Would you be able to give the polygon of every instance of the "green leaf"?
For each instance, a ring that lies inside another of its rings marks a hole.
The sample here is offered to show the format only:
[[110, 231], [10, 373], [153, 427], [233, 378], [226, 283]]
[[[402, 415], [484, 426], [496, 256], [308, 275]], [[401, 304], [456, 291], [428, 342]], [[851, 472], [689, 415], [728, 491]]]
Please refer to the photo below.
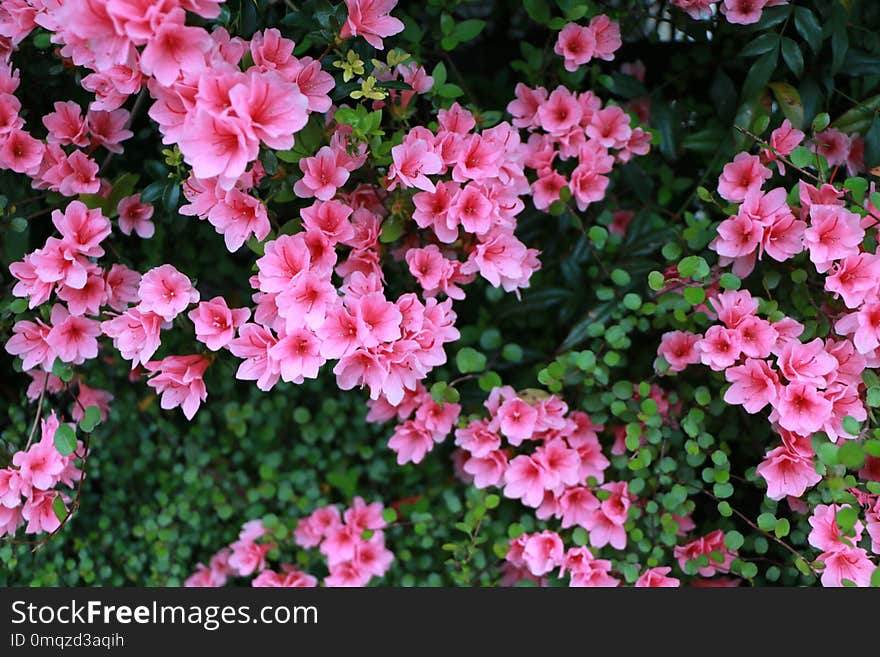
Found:
[[59, 377], [64, 382], [69, 382], [73, 379], [74, 373], [70, 365], [58, 359], [56, 359], [53, 364], [52, 369], [52, 373]]
[[665, 287], [665, 278], [662, 272], [656, 271], [650, 271], [648, 278], [648, 283], [650, 288], [655, 291], [659, 291]]
[[443, 62], [439, 62], [434, 68], [431, 75], [434, 81], [433, 88], [438, 89], [446, 82], [447, 76], [447, 70], [445, 65]]
[[858, 421], [854, 418], [850, 416], [845, 416], [842, 422], [842, 426], [845, 431], [851, 435], [855, 436], [859, 434], [860, 429], [860, 425]]
[[831, 66], [831, 74], [834, 75], [840, 71], [846, 57], [849, 46], [849, 42], [847, 26], [847, 16], [846, 11], [843, 6], [839, 4], [835, 4], [832, 9], [832, 18], [831, 23], [832, 27], [831, 38], [832, 53]]
[[83, 416], [79, 423], [79, 427], [85, 432], [88, 433], [94, 430], [97, 425], [101, 423], [101, 414], [100, 409], [96, 406], [89, 406], [85, 411]]
[[778, 46], [779, 42], [779, 36], [774, 32], [767, 32], [760, 35], [747, 44], [739, 55], [743, 57], [751, 57], [760, 55], [769, 52]]
[[523, 0], [523, 5], [530, 18], [535, 21], [543, 24], [549, 22], [551, 17], [549, 3], [545, 0]]
[[797, 78], [800, 78], [803, 72], [804, 66], [803, 56], [799, 46], [792, 38], [784, 37], [781, 43], [781, 48], [783, 59], [788, 67]]
[[403, 233], [404, 227], [404, 223], [402, 219], [399, 215], [390, 215], [382, 224], [379, 240], [382, 243], [390, 243], [395, 241], [400, 238]]
[[444, 98], [454, 98], [462, 96], [464, 93], [463, 89], [459, 86], [451, 83], [446, 83], [439, 87], [437, 94]]
[[869, 170], [880, 165], [880, 118], [875, 114], [868, 130], [865, 136], [864, 157], [865, 166]]
[[811, 130], [814, 132], [820, 132], [824, 130], [829, 125], [830, 121], [830, 117], [828, 113], [823, 112], [816, 115], [811, 124]]
[[794, 14], [795, 28], [808, 44], [814, 53], [818, 53], [821, 48], [823, 38], [822, 33], [822, 28], [813, 12], [809, 9], [805, 7], [795, 7]]
[[702, 303], [706, 300], [706, 295], [705, 290], [701, 287], [690, 287], [683, 290], [683, 297], [692, 305], [698, 305]]
[[774, 528], [774, 532], [777, 538], [782, 538], [788, 535], [790, 531], [790, 524], [788, 520], [783, 518], [777, 520]]
[[774, 530], [776, 525], [777, 520], [775, 516], [771, 513], [766, 512], [759, 515], [757, 521], [758, 525], [761, 530], [769, 532]]
[[784, 82], [774, 82], [769, 85], [784, 115], [792, 124], [794, 128], [799, 129], [802, 127], [804, 120], [804, 111], [800, 95], [796, 88], [789, 84]]
[[486, 366], [486, 359], [485, 355], [470, 347], [460, 349], [456, 356], [456, 365], [461, 373], [474, 373], [483, 371]]
[[485, 21], [477, 19], [469, 19], [457, 23], [452, 33], [452, 36], [459, 41], [468, 41], [476, 37], [483, 30], [486, 25]]
[[395, 522], [398, 518], [398, 514], [394, 508], [385, 508], [382, 512], [382, 517], [385, 522], [390, 524]]
[[733, 551], [736, 551], [740, 549], [744, 543], [744, 537], [739, 531], [733, 530], [725, 533], [724, 546]]
[[55, 514], [58, 519], [63, 523], [67, 518], [68, 512], [61, 494], [56, 494], [53, 500], [52, 507]]
[[853, 440], [845, 440], [838, 450], [837, 457], [839, 462], [848, 468], [853, 469], [860, 469], [865, 462], [865, 451], [862, 445]]
[[849, 134], [856, 132], [863, 133], [868, 130], [872, 122], [876, 112], [880, 109], [880, 95], [876, 95], [863, 101], [842, 115], [832, 123], [832, 127], [836, 127], [840, 130]]
[[742, 283], [739, 277], [731, 273], [727, 272], [722, 274], [719, 281], [720, 286], [727, 290], [739, 290]]
[[766, 53], [756, 60], [751, 67], [744, 82], [740, 98], [741, 102], [745, 102], [756, 99], [763, 91], [767, 85], [777, 64], [779, 53], [779, 49], [776, 48]]
[[861, 205], [863, 202], [869, 186], [868, 180], [860, 177], [852, 177], [846, 179], [844, 183], [844, 187], [851, 192], [857, 203]]
[[58, 427], [54, 436], [54, 444], [59, 453], [63, 456], [68, 456], [77, 450], [77, 440], [74, 430], [67, 424], [62, 423]]
[[798, 146], [790, 153], [789, 158], [796, 167], [805, 168], [814, 162], [814, 157], [812, 152], [804, 146]]

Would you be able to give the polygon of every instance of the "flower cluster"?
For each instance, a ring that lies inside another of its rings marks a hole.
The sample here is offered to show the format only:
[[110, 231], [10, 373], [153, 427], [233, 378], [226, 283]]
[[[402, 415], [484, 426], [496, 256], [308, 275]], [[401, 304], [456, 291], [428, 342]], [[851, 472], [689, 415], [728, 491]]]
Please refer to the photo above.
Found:
[[[405, 256], [410, 270], [430, 298], [440, 290], [455, 299], [465, 297], [458, 285], [472, 281], [477, 272], [492, 285], [508, 291], [528, 287], [530, 277], [539, 267], [536, 250], [527, 248], [514, 234], [517, 215], [525, 208], [521, 196], [529, 193], [529, 184], [523, 170], [524, 149], [518, 131], [506, 121], [481, 133], [473, 132], [476, 124], [473, 114], [456, 103], [449, 109], [438, 112], [438, 127], [436, 134], [420, 126], [406, 134], [401, 144], [392, 148], [393, 163], [388, 171], [389, 189], [399, 187], [419, 189], [412, 199], [415, 208], [411, 217], [420, 228], [428, 229], [444, 248], [434, 245], [409, 250]], [[459, 240], [471, 244], [464, 262], [447, 258], [448, 247]], [[447, 178], [437, 182], [428, 177], [435, 175]]]
[[729, 23], [741, 25], [749, 25], [760, 22], [764, 9], [781, 5], [788, 4], [788, 0], [673, 0], [673, 4], [683, 10], [692, 18], [698, 20], [710, 18], [716, 10], [720, 11]]
[[[665, 333], [658, 351], [672, 373], [699, 362], [723, 374], [728, 384], [723, 399], [753, 415], [770, 406], [769, 421], [782, 443], [768, 451], [755, 471], [767, 483], [767, 496], [773, 500], [788, 499], [793, 509], [806, 510], [799, 498], [823, 479], [824, 469], [817, 465], [812, 437], [819, 432], [832, 443], [864, 440], [859, 424], [868, 418], [863, 375], [880, 362], [877, 295], [880, 286], [880, 261], [867, 234], [874, 231], [878, 219], [873, 204], [866, 198], [863, 208], [853, 207], [845, 189], [828, 182], [806, 182], [810, 172], [797, 168], [800, 179], [791, 193], [783, 186], [765, 190], [775, 173], [765, 165], [776, 162], [778, 174], [784, 174], [792, 154], [806, 136], [786, 120], [761, 147], [760, 155], [741, 152], [723, 168], [716, 190], [734, 214], [721, 222], [710, 248], [718, 252], [720, 266], [730, 265], [738, 277], [747, 277], [764, 254], [781, 263], [800, 257], [818, 274], [828, 295], [821, 309], [833, 330], [826, 338], [805, 339], [806, 326], [744, 290], [719, 291], [715, 283], [702, 310], [714, 323], [702, 335], [682, 330]], [[841, 578], [866, 586], [873, 566], [864, 549], [855, 547], [858, 537], [838, 542], [836, 525], [827, 525], [828, 540], [811, 535], [810, 543], [824, 552], [818, 559], [826, 565], [821, 579], [824, 585], [840, 585]], [[863, 167], [855, 140], [832, 128], [816, 135], [808, 146], [828, 167], [845, 165], [855, 174]], [[878, 497], [855, 489], [868, 515]], [[813, 525], [819, 513], [826, 524], [834, 522], [835, 512], [814, 507]], [[863, 479], [873, 479], [867, 463], [860, 473]]]
[[[341, 513], [335, 505], [320, 508], [298, 522], [294, 534], [295, 544], [304, 549], [317, 548], [325, 558], [329, 572], [322, 583], [329, 587], [365, 587], [371, 579], [384, 577], [393, 560], [393, 554], [385, 546], [383, 510], [381, 503], [368, 504], [358, 496], [352, 506]], [[290, 564], [281, 564], [277, 571], [268, 567], [267, 556], [278, 545], [260, 519], [245, 523], [236, 541], [216, 553], [207, 565], [200, 563], [184, 585], [188, 587], [220, 587], [225, 585], [230, 577], [253, 577], [250, 584], [254, 587], [316, 587], [319, 579]]]
[[640, 127], [633, 127], [631, 117], [619, 106], [609, 104], [603, 107], [602, 100], [589, 90], [576, 94], [561, 85], [549, 93], [543, 86], [533, 89], [521, 83], [516, 86], [516, 99], [507, 106], [514, 119], [512, 125], [529, 130], [530, 135], [525, 149], [524, 164], [535, 171], [537, 178], [530, 186], [535, 207], [544, 211], [561, 198], [563, 189], [567, 188], [580, 211], [604, 198], [610, 181], [608, 176], [615, 162], [626, 163], [637, 155], [649, 153], [651, 135]]
[[64, 457], [54, 445], [55, 434], [60, 424], [57, 416], [53, 413], [41, 421], [41, 433], [40, 440], [13, 454], [11, 466], [0, 469], [0, 536], [14, 535], [19, 527], [26, 523], [25, 534], [52, 533], [58, 529], [66, 512], [70, 498], [68, 494], [55, 489], [58, 483], [72, 489], [80, 480], [81, 472], [76, 465], [76, 460], [85, 456], [82, 443], [78, 441], [77, 450]]

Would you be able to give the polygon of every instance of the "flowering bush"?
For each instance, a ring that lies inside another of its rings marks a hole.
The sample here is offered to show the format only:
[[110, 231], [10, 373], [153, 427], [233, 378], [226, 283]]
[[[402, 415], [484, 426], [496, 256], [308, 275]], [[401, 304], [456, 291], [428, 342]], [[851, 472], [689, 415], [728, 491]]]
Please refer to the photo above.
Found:
[[6, 372], [0, 460], [0, 583], [304, 586], [426, 585], [657, 586], [880, 585], [880, 434], [872, 410], [880, 405], [880, 259], [878, 245], [880, 148], [880, 7], [857, 1], [718, 0], [602, 3], [568, 0], [397, 3], [393, 0], [223, 2], [216, 0], [4, 0], [0, 6], [0, 176], [4, 272], [0, 320]]

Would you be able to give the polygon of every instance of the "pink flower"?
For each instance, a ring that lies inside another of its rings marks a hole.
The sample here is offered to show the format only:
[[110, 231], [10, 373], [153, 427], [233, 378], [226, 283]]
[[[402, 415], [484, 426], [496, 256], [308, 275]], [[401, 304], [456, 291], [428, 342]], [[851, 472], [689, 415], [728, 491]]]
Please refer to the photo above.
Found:
[[404, 24], [399, 20], [389, 15], [395, 7], [398, 0], [345, 0], [348, 10], [348, 16], [340, 32], [340, 37], [344, 39], [354, 36], [361, 36], [376, 49], [382, 50], [384, 46], [382, 39], [396, 34], [404, 30]]
[[138, 290], [138, 295], [140, 302], [137, 307], [142, 313], [153, 312], [167, 321], [171, 321], [191, 304], [199, 302], [199, 293], [192, 285], [188, 278], [171, 265], [165, 264], [150, 270], [143, 275]]
[[223, 235], [226, 248], [231, 252], [238, 250], [252, 235], [256, 240], [261, 241], [267, 237], [271, 229], [266, 207], [260, 199], [236, 189], [232, 189], [210, 209], [207, 220]]
[[497, 410], [497, 416], [501, 430], [512, 445], [520, 445], [522, 441], [531, 439], [535, 429], [535, 424], [538, 416], [537, 410], [526, 402], [518, 398], [506, 400]]
[[565, 58], [564, 65], [567, 71], [574, 72], [582, 65], [590, 61], [594, 55], [596, 44], [596, 40], [593, 32], [590, 28], [581, 26], [574, 23], [567, 23], [559, 33], [553, 52]]
[[26, 131], [15, 129], [2, 137], [2, 143], [0, 143], [0, 169], [9, 169], [18, 173], [33, 175], [39, 167], [42, 161], [45, 148], [42, 142], [33, 138]]
[[670, 365], [670, 371], [675, 372], [683, 371], [688, 365], [700, 363], [700, 354], [696, 347], [701, 338], [698, 334], [682, 331], [666, 332], [662, 337], [658, 352]]
[[[847, 545], [840, 539], [843, 535], [837, 523], [837, 514], [841, 509], [850, 508], [850, 505], [829, 505], [819, 504], [814, 507], [809, 523], [812, 528], [807, 541], [815, 548], [826, 551], [834, 551]], [[854, 528], [855, 533], [852, 542], [856, 543], [860, 540], [863, 529], [861, 521], [856, 521]]]
[[302, 383], [305, 378], [316, 378], [320, 368], [326, 360], [319, 354], [319, 343], [315, 334], [306, 328], [298, 328], [280, 337], [278, 341], [270, 350], [269, 355], [278, 365], [281, 377], [285, 381], [297, 383]]
[[246, 323], [239, 330], [239, 337], [229, 342], [229, 349], [232, 354], [244, 360], [239, 366], [235, 377], [241, 380], [252, 380], [257, 381], [257, 386], [260, 390], [267, 391], [273, 387], [280, 377], [280, 368], [278, 363], [270, 354], [277, 340], [268, 329], [257, 324]]
[[851, 139], [842, 132], [835, 128], [828, 128], [828, 129], [816, 135], [814, 139], [810, 144], [810, 149], [814, 152], [824, 157], [830, 167], [835, 167], [846, 163], [851, 146]]
[[178, 144], [186, 162], [192, 166], [193, 173], [197, 178], [205, 180], [219, 176], [223, 187], [228, 188], [245, 172], [248, 163], [256, 159], [259, 149], [259, 142], [248, 134], [246, 128], [238, 118], [228, 115], [217, 115], [204, 111], [199, 111], [181, 134]]
[[377, 532], [367, 541], [361, 541], [356, 544], [353, 560], [359, 570], [368, 577], [382, 577], [388, 570], [394, 558], [392, 552], [385, 547], [384, 536], [381, 532]]
[[836, 549], [824, 552], [817, 558], [825, 565], [821, 577], [821, 582], [824, 587], [843, 587], [845, 579], [860, 587], [870, 587], [872, 575], [877, 567], [870, 559], [863, 548], [846, 546], [844, 545]]
[[681, 586], [681, 582], [677, 578], [668, 576], [672, 569], [669, 567], [655, 567], [644, 571], [635, 582], [634, 587], [657, 588], [675, 588]]
[[144, 364], [153, 356], [160, 344], [160, 331], [163, 319], [159, 316], [151, 312], [143, 313], [135, 307], [112, 319], [106, 320], [101, 323], [101, 329], [102, 333], [113, 340], [113, 345], [121, 354], [124, 359], [132, 361], [132, 369], [139, 364]]
[[539, 106], [537, 115], [540, 126], [548, 133], [559, 136], [568, 132], [579, 123], [583, 114], [583, 110], [574, 94], [565, 87], [559, 86], [551, 93], [546, 101]]
[[89, 143], [85, 121], [80, 105], [73, 101], [54, 102], [54, 111], [45, 115], [42, 121], [48, 132], [47, 139], [48, 143], [57, 143], [63, 145], [74, 145], [80, 147], [86, 147]]
[[828, 400], [811, 384], [802, 382], [795, 382], [782, 387], [776, 406], [779, 417], [779, 424], [784, 428], [799, 434], [809, 435], [820, 430], [832, 411], [832, 403]]
[[832, 261], [858, 254], [865, 231], [860, 225], [860, 215], [849, 212], [841, 206], [813, 204], [809, 209], [810, 223], [804, 234], [805, 242], [810, 254], [810, 260], [816, 265], [819, 272], [825, 272], [831, 267]]
[[850, 313], [844, 316], [835, 323], [835, 330], [842, 335], [852, 335], [855, 348], [861, 354], [871, 354], [880, 344], [880, 303], [870, 303], [863, 304], [857, 312]]
[[55, 498], [62, 495], [56, 491], [35, 491], [30, 498], [26, 501], [21, 510], [21, 517], [28, 522], [25, 530], [25, 534], [46, 533], [54, 532], [60, 526], [61, 522], [54, 509]]
[[106, 421], [110, 407], [110, 403], [115, 398], [109, 391], [92, 388], [79, 381], [76, 401], [71, 408], [71, 415], [74, 421], [79, 422], [85, 416], [85, 410], [92, 406], [99, 409], [102, 421]]
[[302, 93], [297, 85], [286, 81], [276, 73], [261, 73], [249, 70], [244, 82], [233, 86], [229, 91], [229, 100], [232, 110], [244, 121], [250, 136], [261, 141], [272, 149], [285, 150], [292, 148], [294, 141], [293, 135], [304, 127], [308, 120], [308, 98]]
[[592, 114], [590, 121], [586, 129], [586, 134], [602, 146], [606, 148], [620, 148], [627, 143], [632, 133], [629, 116], [618, 106], [610, 106]]
[[238, 540], [230, 545], [232, 552], [228, 559], [228, 563], [233, 572], [240, 576], [247, 576], [265, 569], [266, 565], [266, 555], [272, 548], [274, 544], [268, 543], [257, 544], [252, 540]]
[[576, 526], [587, 528], [590, 522], [590, 514], [599, 508], [600, 502], [588, 488], [582, 486], [568, 487], [558, 499], [559, 508], [562, 518], [561, 526], [565, 528]]
[[385, 528], [387, 524], [382, 515], [383, 511], [383, 505], [379, 502], [375, 502], [368, 505], [361, 496], [356, 496], [353, 501], [353, 505], [344, 512], [343, 516], [346, 524], [351, 527], [363, 530], [379, 530]]
[[251, 583], [251, 587], [279, 587], [292, 588], [317, 587], [317, 579], [313, 576], [298, 570], [292, 567], [283, 567], [285, 572], [279, 573], [268, 569], [262, 571]]
[[134, 136], [127, 126], [130, 116], [127, 110], [121, 109], [106, 111], [92, 109], [87, 114], [86, 121], [91, 137], [91, 141], [94, 146], [102, 146], [112, 153], [122, 153], [124, 148], [118, 144]]
[[696, 20], [704, 20], [712, 17], [712, 6], [721, 0], [673, 0], [673, 4], [687, 12], [690, 17]]
[[51, 369], [56, 356], [53, 349], [47, 341], [51, 328], [43, 323], [40, 319], [36, 318], [34, 322], [23, 320], [16, 322], [13, 326], [13, 335], [7, 342], [5, 346], [6, 351], [14, 356], [20, 356], [22, 360], [22, 369], [26, 371], [40, 366], [47, 371]]
[[562, 564], [564, 551], [564, 547], [561, 539], [557, 533], [546, 530], [526, 537], [521, 556], [523, 561], [533, 575], [540, 576], [550, 572]]
[[718, 183], [718, 193], [726, 200], [732, 203], [741, 203], [749, 192], [759, 190], [765, 180], [771, 178], [772, 172], [761, 164], [760, 159], [757, 155], [750, 155], [744, 151], [735, 156], [733, 162], [729, 163], [724, 167]]
[[591, 19], [589, 28], [594, 34], [596, 46], [595, 49], [595, 56], [606, 61], [610, 61], [614, 59], [614, 52], [622, 46], [620, 28], [618, 24], [610, 20], [608, 16], [603, 14], [599, 14]]
[[19, 468], [19, 474], [23, 485], [39, 490], [48, 490], [52, 488], [58, 483], [60, 476], [66, 465], [63, 458], [54, 445], [50, 436], [49, 440], [43, 440], [32, 445], [26, 452], [20, 451], [14, 454], [12, 458], [13, 465]]
[[145, 368], [154, 375], [146, 384], [161, 394], [160, 408], [167, 410], [180, 406], [189, 421], [193, 418], [200, 405], [207, 397], [207, 391], [202, 378], [210, 362], [208, 358], [198, 355], [170, 356], [160, 361], [150, 361], [145, 364]]
[[545, 472], [538, 462], [528, 455], [520, 455], [511, 460], [504, 475], [505, 486], [503, 491], [505, 496], [511, 499], [521, 499], [526, 506], [537, 508], [544, 499], [544, 489]]
[[770, 149], [766, 149], [762, 150], [761, 155], [762, 160], [765, 164], [775, 161], [780, 174], [784, 175], [785, 171], [782, 161], [778, 159], [778, 156], [787, 156], [802, 142], [805, 136], [803, 132], [794, 128], [788, 119], [785, 119], [779, 128], [775, 129], [771, 134], [769, 141]]
[[412, 420], [408, 420], [396, 427], [388, 443], [388, 447], [397, 454], [397, 465], [403, 465], [410, 462], [419, 464], [433, 447], [435, 442], [435, 437], [423, 426]]
[[431, 144], [422, 139], [409, 139], [391, 149], [393, 162], [388, 171], [389, 189], [393, 189], [398, 182], [404, 187], [414, 187], [427, 192], [435, 192], [435, 184], [426, 176], [439, 173], [443, 168], [443, 161], [434, 151]]
[[462, 466], [462, 470], [467, 474], [472, 476], [474, 486], [481, 489], [500, 485], [508, 465], [508, 461], [506, 455], [501, 450], [495, 450], [485, 454], [485, 456], [472, 456], [465, 461]]
[[339, 201], [332, 200], [327, 202], [317, 201], [312, 205], [300, 211], [304, 229], [308, 231], [322, 232], [329, 242], [334, 245], [341, 243], [346, 244], [355, 237], [354, 228], [349, 220], [353, 209]]
[[247, 321], [250, 316], [250, 311], [244, 308], [230, 309], [223, 297], [218, 296], [208, 301], [203, 301], [193, 310], [188, 313], [188, 317], [194, 323], [197, 339], [205, 344], [210, 350], [215, 351], [227, 346], [233, 338], [236, 329]]
[[715, 324], [707, 330], [704, 338], [697, 343], [696, 347], [700, 354], [701, 362], [717, 372], [723, 370], [734, 364], [739, 358], [742, 352], [742, 344], [740, 333], [734, 329], [729, 329]]
[[45, 339], [56, 356], [61, 360], [68, 363], [79, 364], [96, 357], [98, 353], [97, 337], [101, 334], [100, 325], [97, 321], [80, 316], [71, 315], [63, 305], [57, 304], [52, 307], [51, 319], [52, 327]]
[[355, 561], [350, 560], [341, 562], [329, 567], [329, 575], [323, 580], [326, 587], [364, 587], [369, 581], [371, 575], [363, 571]]
[[586, 519], [585, 528], [589, 531], [590, 543], [593, 547], [599, 548], [609, 544], [616, 549], [623, 549], [627, 542], [627, 537], [624, 524], [628, 517], [628, 513], [631, 503], [626, 482], [612, 482], [604, 484], [601, 489], [612, 494], [601, 502], [598, 508], [590, 512]]
[[128, 235], [134, 232], [143, 239], [148, 239], [154, 235], [155, 227], [151, 220], [153, 213], [153, 206], [142, 202], [139, 193], [122, 199], [117, 206], [119, 227], [123, 234]]
[[361, 346], [369, 348], [377, 346], [383, 342], [389, 342], [397, 340], [401, 337], [401, 328], [402, 316], [399, 309], [392, 303], [386, 300], [382, 292], [371, 292], [349, 303], [349, 307], [355, 320], [358, 340]]
[[70, 313], [77, 316], [86, 314], [95, 315], [99, 313], [99, 309], [106, 302], [106, 286], [102, 271], [97, 266], [93, 266], [90, 271], [85, 285], [79, 289], [63, 285], [59, 287], [57, 294], [58, 298], [66, 302]]
[[170, 86], [175, 82], [182, 71], [197, 70], [204, 65], [204, 56], [211, 46], [210, 37], [204, 29], [184, 25], [184, 10], [176, 8], [171, 10], [161, 22], [141, 55], [140, 64], [142, 70], [145, 74], [154, 76], [158, 82], [164, 86]]
[[104, 255], [104, 251], [100, 244], [111, 232], [110, 221], [97, 209], [89, 210], [81, 201], [72, 201], [63, 212], [56, 210], [52, 212], [52, 221], [63, 237], [62, 243], [80, 254], [91, 257], [100, 257]]
[[773, 404], [776, 400], [779, 383], [778, 376], [765, 360], [748, 358], [743, 365], [732, 367], [726, 370], [725, 375], [728, 381], [732, 383], [724, 395], [724, 401], [730, 404], [742, 404], [745, 410], [750, 413], [756, 413], [768, 404]]
[[723, 0], [723, 10], [727, 19], [731, 23], [745, 25], [756, 23], [760, 20], [764, 7], [768, 4], [768, 0]]
[[338, 189], [344, 185], [349, 177], [349, 171], [339, 164], [336, 152], [329, 146], [324, 146], [314, 156], [301, 159], [299, 164], [304, 176], [294, 184], [294, 190], [297, 196], [304, 198], [314, 197], [323, 201], [328, 201], [334, 197]]
[[540, 107], [547, 99], [547, 90], [543, 88], [532, 89], [521, 83], [517, 83], [515, 90], [516, 99], [510, 102], [507, 107], [507, 111], [514, 117], [512, 122], [515, 127], [520, 128], [525, 128], [536, 125], [537, 121], [537, 112]]
[[595, 559], [589, 549], [584, 546], [569, 549], [565, 555], [560, 570], [560, 576], [564, 576], [566, 572], [570, 572], [569, 587], [601, 587], [605, 588], [619, 586], [620, 581], [609, 574], [611, 569], [611, 562], [607, 560]]
[[816, 470], [813, 461], [813, 451], [810, 445], [809, 437], [786, 432], [782, 433], [783, 445], [769, 451], [755, 470], [767, 483], [767, 496], [771, 499], [780, 500], [787, 496], [801, 497], [807, 489], [818, 483], [822, 477]]
[[841, 261], [834, 264], [825, 282], [825, 289], [830, 292], [840, 294], [846, 306], [850, 308], [856, 308], [863, 304], [868, 296], [875, 292], [880, 284], [880, 256], [869, 253], [860, 253], [845, 258]]
[[797, 341], [790, 341], [785, 344], [779, 354], [777, 363], [780, 373], [791, 382], [797, 381], [812, 384], [818, 387], [825, 387], [828, 376], [839, 366], [836, 358], [826, 352], [824, 343], [821, 339], [817, 338], [805, 345]]
[[[686, 563], [694, 561], [701, 555], [706, 555], [710, 557], [709, 565], [697, 567], [697, 572], [704, 577], [710, 577], [716, 573], [728, 573], [733, 560], [736, 556], [736, 552], [729, 550], [724, 544], [724, 530], [716, 530], [708, 534], [683, 545], [675, 547], [673, 551], [674, 556], [678, 561], [679, 566], [684, 572]], [[711, 555], [712, 551], [722, 555], [722, 561], [716, 561]]]

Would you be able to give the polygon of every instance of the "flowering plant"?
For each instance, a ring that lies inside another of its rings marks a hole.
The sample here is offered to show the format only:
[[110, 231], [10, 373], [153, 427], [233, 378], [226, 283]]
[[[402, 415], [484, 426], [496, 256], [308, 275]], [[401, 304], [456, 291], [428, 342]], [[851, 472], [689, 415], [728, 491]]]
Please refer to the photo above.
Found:
[[[64, 583], [298, 586], [363, 586], [372, 583], [610, 586], [877, 585], [880, 547], [880, 434], [872, 410], [880, 404], [880, 263], [877, 252], [880, 79], [880, 11], [870, 3], [763, 0], [432, 2], [418, 6], [386, 0], [223, 2], [219, 0], [3, 0], [0, 9], [0, 171], [4, 272], [0, 328], [11, 385], [0, 445], [0, 582], [58, 583], [57, 564], [72, 556], [81, 564]], [[32, 92], [38, 75], [48, 93]]]

